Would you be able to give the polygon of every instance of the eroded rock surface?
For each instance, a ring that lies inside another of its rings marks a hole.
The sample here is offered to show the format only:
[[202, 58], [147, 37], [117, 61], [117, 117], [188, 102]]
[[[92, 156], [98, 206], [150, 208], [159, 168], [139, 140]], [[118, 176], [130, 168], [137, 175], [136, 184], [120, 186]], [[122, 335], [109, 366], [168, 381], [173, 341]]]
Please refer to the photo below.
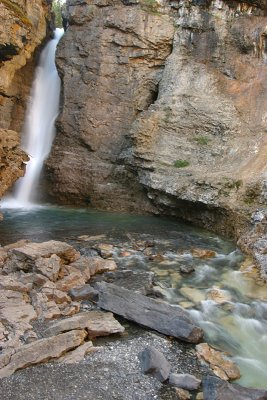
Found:
[[50, 10], [51, 6], [51, 0], [45, 0], [26, 1], [20, 0], [2, 0], [0, 4], [0, 112], [1, 116], [0, 123], [0, 198], [15, 182], [20, 177], [24, 175], [24, 164], [28, 159], [25, 153], [21, 151], [19, 147], [20, 139], [18, 132], [21, 131], [25, 115], [26, 105], [28, 98], [32, 81], [35, 63], [34, 58], [34, 52], [40, 46], [47, 35], [48, 22], [51, 18]]

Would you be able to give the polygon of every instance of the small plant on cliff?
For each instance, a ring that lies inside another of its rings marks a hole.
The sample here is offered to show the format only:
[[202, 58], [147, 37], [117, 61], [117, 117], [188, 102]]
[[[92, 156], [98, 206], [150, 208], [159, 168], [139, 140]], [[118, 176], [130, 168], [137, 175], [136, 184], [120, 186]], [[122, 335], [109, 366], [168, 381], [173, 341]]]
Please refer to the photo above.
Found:
[[197, 144], [202, 145], [207, 145], [210, 141], [210, 139], [206, 137], [202, 136], [198, 136], [193, 139]]
[[140, 2], [143, 7], [146, 11], [151, 12], [156, 14], [160, 14], [158, 12], [159, 5], [156, 0], [141, 0]]
[[190, 165], [189, 161], [185, 160], [184, 160], [179, 159], [175, 161], [173, 165], [174, 165], [174, 167], [178, 168], [182, 168], [186, 167]]
[[1, 0], [1, 3], [3, 3], [5, 7], [9, 9], [23, 24], [30, 26], [32, 26], [32, 22], [31, 21], [26, 14], [26, 11], [17, 4], [10, 0]]

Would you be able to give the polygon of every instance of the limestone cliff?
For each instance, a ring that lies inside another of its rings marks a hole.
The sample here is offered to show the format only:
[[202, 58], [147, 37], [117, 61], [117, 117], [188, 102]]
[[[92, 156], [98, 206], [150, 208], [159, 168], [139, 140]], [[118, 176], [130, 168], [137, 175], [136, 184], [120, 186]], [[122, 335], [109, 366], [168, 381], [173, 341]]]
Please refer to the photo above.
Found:
[[63, 81], [63, 97], [62, 112], [58, 122], [58, 134], [48, 165], [48, 174], [53, 183], [53, 193], [63, 202], [91, 203], [94, 207], [150, 211], [175, 215], [221, 233], [238, 238], [252, 227], [250, 216], [259, 208], [264, 222], [267, 193], [266, 141], [267, 103], [267, 34], [266, 1], [174, 0], [67, 0], [70, 25], [60, 45], [57, 61]]
[[50, 9], [51, 7], [51, 0], [0, 0], [0, 111], [1, 115], [0, 124], [0, 158], [1, 162], [0, 171], [0, 197], [7, 191], [18, 178], [23, 175], [25, 158], [25, 155], [19, 148], [20, 139], [17, 133], [21, 131], [22, 126], [25, 115], [25, 111], [32, 80], [35, 63], [33, 57], [36, 50], [47, 36], [48, 26], [51, 19]]

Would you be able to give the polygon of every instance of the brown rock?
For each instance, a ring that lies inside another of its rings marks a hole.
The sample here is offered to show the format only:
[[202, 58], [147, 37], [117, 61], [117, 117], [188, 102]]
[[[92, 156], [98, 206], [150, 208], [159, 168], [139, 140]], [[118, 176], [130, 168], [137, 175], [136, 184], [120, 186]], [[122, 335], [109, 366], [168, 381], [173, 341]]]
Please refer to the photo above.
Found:
[[61, 316], [61, 312], [57, 304], [53, 300], [49, 300], [47, 296], [43, 293], [37, 293], [36, 291], [32, 291], [31, 296], [33, 305], [38, 317], [38, 319], [43, 320], [49, 320], [57, 318]]
[[36, 271], [42, 274], [52, 281], [54, 282], [58, 279], [59, 273], [61, 266], [61, 258], [54, 254], [51, 257], [47, 258], [41, 257], [36, 260], [35, 265]]
[[38, 340], [34, 342], [21, 347], [11, 356], [7, 365], [0, 370], [0, 378], [7, 377], [9, 376], [17, 370], [20, 369], [43, 362], [60, 357], [63, 353], [76, 347], [82, 344], [87, 334], [84, 330], [73, 330], [73, 331], [64, 333], [57, 336], [47, 338]]
[[92, 311], [79, 314], [71, 318], [66, 319], [55, 323], [50, 326], [45, 332], [50, 335], [55, 335], [59, 333], [75, 329], [87, 329], [89, 337], [93, 338], [99, 336], [104, 336], [116, 333], [120, 333], [124, 332], [124, 328], [115, 319], [112, 313], [108, 313], [97, 311]]
[[71, 272], [70, 275], [66, 276], [58, 281], [56, 283], [56, 288], [61, 291], [67, 292], [71, 290], [72, 288], [83, 285], [85, 284], [85, 280], [81, 272], [79, 271], [75, 271], [77, 272]]
[[13, 290], [15, 291], [29, 293], [32, 288], [32, 284], [30, 283], [23, 284], [15, 277], [17, 276], [7, 276], [3, 275], [2, 277], [1, 275], [0, 285], [0, 289]]
[[228, 359], [224, 353], [217, 351], [212, 348], [206, 343], [202, 343], [196, 346], [197, 351], [197, 355], [200, 360], [203, 360], [210, 364], [210, 366], [215, 374], [224, 380], [232, 380], [240, 378], [240, 372], [237, 366], [229, 359]]
[[70, 351], [58, 359], [57, 362], [68, 364], [71, 364], [76, 363], [84, 359], [85, 355], [98, 349], [94, 347], [92, 342], [88, 341], [75, 349], [71, 351]]
[[90, 266], [91, 262], [91, 258], [82, 256], [78, 260], [73, 263], [71, 263], [69, 267], [66, 267], [66, 268], [70, 274], [71, 270], [73, 273], [76, 269], [77, 270], [83, 275], [85, 282], [89, 281], [91, 276], [92, 270], [92, 269]]
[[98, 273], [101, 273], [109, 271], [115, 271], [117, 268], [115, 261], [111, 260], [103, 260], [102, 258], [96, 257], [94, 257], [90, 259], [90, 265], [89, 263], [91, 276], [92, 276]]
[[80, 254], [71, 246], [64, 242], [49, 240], [51, 241], [40, 243], [29, 243], [22, 247], [12, 249], [11, 252], [16, 255], [17, 259], [21, 261], [29, 261], [27, 262], [35, 261], [41, 257], [48, 258], [53, 255], [57, 255], [64, 263], [69, 263], [73, 262], [79, 258]]
[[56, 304], [69, 303], [71, 302], [71, 298], [64, 292], [57, 289], [55, 284], [52, 283], [52, 282], [48, 282], [42, 287], [41, 292], [47, 296], [48, 300], [56, 301], [55, 302]]

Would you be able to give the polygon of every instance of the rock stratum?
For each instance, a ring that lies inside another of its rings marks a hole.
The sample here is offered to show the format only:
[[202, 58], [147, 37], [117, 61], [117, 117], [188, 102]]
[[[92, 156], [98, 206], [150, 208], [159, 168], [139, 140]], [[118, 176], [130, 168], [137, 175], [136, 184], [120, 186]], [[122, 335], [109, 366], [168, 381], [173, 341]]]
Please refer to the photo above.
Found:
[[[62, 111], [58, 121], [58, 134], [47, 164], [47, 173], [51, 191], [61, 203], [89, 204], [96, 208], [150, 212], [173, 215], [240, 240], [240, 246], [251, 253], [258, 247], [263, 276], [267, 270], [267, 262], [264, 255], [267, 242], [257, 243], [259, 236], [266, 240], [266, 150], [267, 61], [266, 48], [266, 1], [229, 1], [183, 0], [177, 1], [123, 0], [68, 0], [69, 27], [58, 49], [57, 62], [63, 83]], [[254, 240], [248, 241], [248, 234], [252, 229]]]
[[1, 0], [0, 5], [0, 112], [1, 116], [0, 123], [0, 197], [13, 185], [16, 180], [24, 174], [24, 163], [28, 158], [20, 149], [20, 135], [25, 115], [26, 106], [31, 86], [35, 63], [34, 56], [48, 34], [51, 21], [51, 0], [37, 0], [33, 1], [21, 0]]

